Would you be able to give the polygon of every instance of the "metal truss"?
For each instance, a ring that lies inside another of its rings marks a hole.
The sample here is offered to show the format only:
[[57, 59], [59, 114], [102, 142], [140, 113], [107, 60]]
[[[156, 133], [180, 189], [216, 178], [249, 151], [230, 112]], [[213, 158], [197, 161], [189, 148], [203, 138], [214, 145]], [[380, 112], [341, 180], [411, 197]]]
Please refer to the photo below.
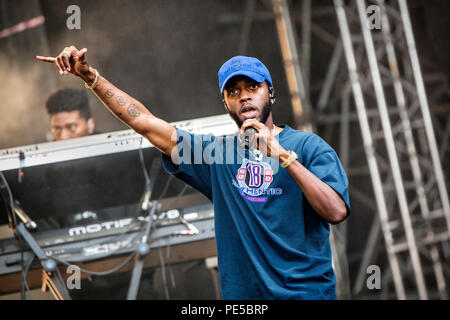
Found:
[[[408, 299], [407, 290], [412, 293], [409, 297], [422, 299], [435, 298], [447, 299], [446, 282], [442, 260], [443, 252], [449, 245], [440, 245], [449, 241], [450, 221], [449, 200], [430, 113], [407, 6], [404, 0], [398, 0], [398, 6], [393, 2], [388, 5], [382, 1], [374, 1], [381, 15], [381, 31], [375, 32], [371, 31], [367, 23], [367, 5], [364, 0], [358, 0], [347, 6], [340, 0], [334, 2], [359, 123], [377, 207], [380, 226], [384, 237], [386, 249], [397, 299]], [[424, 269], [433, 270], [435, 281], [434, 285], [425, 276]], [[388, 210], [387, 197], [393, 198], [393, 210]], [[377, 118], [374, 122], [368, 114], [370, 109]], [[358, 52], [363, 56], [358, 62], [354, 52]], [[385, 174], [379, 171], [382, 165], [387, 169]], [[430, 297], [430, 289], [436, 289]], [[391, 21], [395, 29], [391, 30]]]
[[[450, 91], [446, 77], [435, 68], [432, 74], [422, 72], [420, 65], [406, 0], [378, 1], [357, 1], [330, 0], [329, 6], [313, 7], [312, 1], [261, 0], [265, 11], [258, 11], [256, 0], [248, 0], [245, 14], [242, 18], [243, 31], [248, 30], [254, 20], [275, 22], [277, 30], [291, 98], [295, 125], [317, 132], [328, 141], [332, 141], [349, 176], [351, 198], [364, 208], [364, 214], [372, 214], [372, 224], [367, 230], [367, 242], [362, 252], [347, 256], [348, 226], [346, 222], [331, 228], [331, 242], [339, 298], [343, 299], [367, 297], [364, 287], [367, 279], [366, 269], [370, 264], [379, 263], [380, 255], [387, 255], [388, 268], [383, 274], [383, 290], [379, 291], [379, 298], [418, 299], [447, 299], [448, 291], [450, 248], [450, 215], [447, 185], [449, 167], [441, 167], [449, 148], [450, 126], [446, 102], [450, 101]], [[318, 40], [332, 48], [326, 72], [318, 81], [311, 76], [313, 40]], [[369, 30], [367, 7], [375, 4], [381, 19], [381, 29]], [[359, 261], [359, 268], [351, 287], [348, 263], [353, 259]], [[323, 18], [335, 21], [334, 30], [322, 24]], [[248, 43], [248, 32], [242, 32], [241, 49]], [[295, 34], [297, 29], [301, 29], [300, 38]], [[429, 67], [432, 62], [425, 61]]]

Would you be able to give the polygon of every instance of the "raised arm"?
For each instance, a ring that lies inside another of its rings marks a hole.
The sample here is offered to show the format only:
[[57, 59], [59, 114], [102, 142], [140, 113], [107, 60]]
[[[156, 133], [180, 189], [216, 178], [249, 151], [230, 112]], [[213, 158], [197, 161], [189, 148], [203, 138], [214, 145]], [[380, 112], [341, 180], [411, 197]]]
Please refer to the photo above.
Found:
[[[92, 90], [107, 108], [119, 119], [132, 129], [146, 138], [158, 149], [170, 157], [174, 147], [176, 147], [176, 130], [172, 125], [165, 121], [154, 116], [145, 106], [135, 99], [115, 86], [103, 77], [98, 74], [97, 83]], [[49, 57], [37, 56], [36, 59], [40, 61], [54, 63], [61, 75], [71, 74], [80, 77], [87, 85], [93, 86], [96, 76], [96, 70], [87, 63], [86, 55], [87, 49], [78, 50], [75, 46], [66, 47], [57, 57]]]

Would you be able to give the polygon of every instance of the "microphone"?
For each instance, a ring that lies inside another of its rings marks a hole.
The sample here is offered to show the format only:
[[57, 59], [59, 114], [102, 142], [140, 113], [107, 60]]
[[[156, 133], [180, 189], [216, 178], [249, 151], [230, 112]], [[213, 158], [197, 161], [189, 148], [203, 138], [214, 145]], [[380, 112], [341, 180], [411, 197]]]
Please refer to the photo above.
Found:
[[241, 140], [241, 145], [243, 149], [248, 150], [253, 146], [254, 146], [256, 142], [255, 139], [256, 139], [255, 136], [257, 132], [258, 132], [256, 128], [252, 127], [249, 127], [245, 129], [243, 136]]

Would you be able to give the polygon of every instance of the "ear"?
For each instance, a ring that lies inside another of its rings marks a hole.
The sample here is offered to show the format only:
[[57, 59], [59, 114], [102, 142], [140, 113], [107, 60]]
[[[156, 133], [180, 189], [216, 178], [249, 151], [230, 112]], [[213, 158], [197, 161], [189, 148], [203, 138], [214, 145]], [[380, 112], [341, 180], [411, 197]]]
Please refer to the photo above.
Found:
[[229, 111], [229, 110], [226, 104], [224, 99], [222, 99], [223, 104], [227, 112]]
[[270, 98], [272, 105], [275, 101], [276, 96], [275, 93], [275, 89], [273, 87], [269, 87], [269, 100]]
[[95, 123], [94, 118], [91, 118], [87, 120], [87, 125], [89, 134], [92, 134], [94, 132], [95, 128]]

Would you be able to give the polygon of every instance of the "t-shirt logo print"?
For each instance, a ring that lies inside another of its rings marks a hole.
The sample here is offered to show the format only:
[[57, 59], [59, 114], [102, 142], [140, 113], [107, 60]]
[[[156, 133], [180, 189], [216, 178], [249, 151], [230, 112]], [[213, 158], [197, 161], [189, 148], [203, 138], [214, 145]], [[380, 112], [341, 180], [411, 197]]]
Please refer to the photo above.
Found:
[[238, 170], [236, 177], [236, 179], [242, 192], [248, 195], [253, 196], [257, 196], [265, 193], [265, 191], [270, 185], [273, 180], [273, 171], [269, 164], [264, 162], [254, 162], [244, 158], [244, 162]]

